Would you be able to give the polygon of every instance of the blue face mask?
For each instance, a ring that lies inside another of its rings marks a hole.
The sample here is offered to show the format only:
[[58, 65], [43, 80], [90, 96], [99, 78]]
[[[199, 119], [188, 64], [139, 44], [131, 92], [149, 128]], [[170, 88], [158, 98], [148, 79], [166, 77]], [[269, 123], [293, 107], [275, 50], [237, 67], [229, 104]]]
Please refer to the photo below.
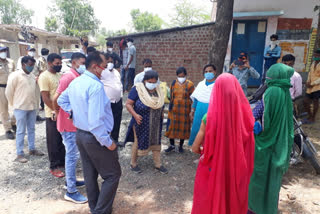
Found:
[[84, 65], [80, 65], [79, 68], [76, 69], [76, 70], [80, 75], [84, 73], [86, 70], [86, 66]]
[[211, 80], [215, 77], [214, 73], [209, 72], [204, 74], [206, 80]]
[[31, 73], [33, 71], [34, 67], [35, 66], [30, 66], [26, 65], [26, 67], [25, 67], [28, 72]]

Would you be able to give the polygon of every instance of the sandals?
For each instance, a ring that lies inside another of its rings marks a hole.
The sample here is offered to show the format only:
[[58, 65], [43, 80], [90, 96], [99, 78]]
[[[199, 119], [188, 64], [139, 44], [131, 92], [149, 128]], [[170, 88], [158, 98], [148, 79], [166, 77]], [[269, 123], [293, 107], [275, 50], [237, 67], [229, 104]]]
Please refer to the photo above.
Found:
[[50, 170], [50, 173], [54, 176], [58, 178], [61, 178], [65, 176], [65, 175], [62, 171], [58, 169], [53, 169], [55, 170]]

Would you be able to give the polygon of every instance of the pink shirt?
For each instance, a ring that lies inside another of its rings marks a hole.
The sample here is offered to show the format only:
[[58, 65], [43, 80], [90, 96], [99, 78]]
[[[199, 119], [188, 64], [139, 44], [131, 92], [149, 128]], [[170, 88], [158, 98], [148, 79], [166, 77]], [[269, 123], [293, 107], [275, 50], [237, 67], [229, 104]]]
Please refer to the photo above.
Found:
[[[76, 132], [76, 128], [73, 124], [72, 120], [68, 119], [69, 115], [69, 114], [62, 110], [64, 109], [60, 108], [59, 110], [59, 114], [57, 120], [57, 128], [59, 132]], [[75, 70], [71, 68], [69, 72], [65, 73], [61, 78], [59, 82], [59, 85], [56, 92], [60, 94], [65, 90], [66, 90], [69, 85], [73, 80], [79, 76], [81, 76]]]
[[293, 99], [301, 95], [302, 95], [302, 80], [301, 75], [297, 72], [296, 73], [296, 70], [291, 78], [291, 83], [292, 87], [290, 89], [291, 98]]

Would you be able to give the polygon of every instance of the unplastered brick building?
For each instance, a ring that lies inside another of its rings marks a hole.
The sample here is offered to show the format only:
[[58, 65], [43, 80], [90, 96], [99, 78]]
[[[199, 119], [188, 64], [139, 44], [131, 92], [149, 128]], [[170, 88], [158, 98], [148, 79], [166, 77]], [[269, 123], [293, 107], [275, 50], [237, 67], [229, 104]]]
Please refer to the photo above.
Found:
[[134, 44], [137, 51], [137, 61], [136, 74], [143, 70], [142, 62], [144, 58], [150, 58], [153, 62], [153, 69], [158, 71], [161, 81], [166, 81], [169, 85], [176, 77], [176, 69], [181, 66], [184, 66], [187, 70], [189, 79], [196, 83], [197, 83], [203, 79], [202, 70], [204, 66], [208, 63], [208, 55], [212, 40], [212, 35], [214, 23], [205, 23], [207, 24], [196, 25], [185, 27], [180, 27], [162, 30], [143, 33], [130, 34], [130, 35], [107, 38], [108, 41], [112, 41], [114, 43], [114, 47], [119, 51], [119, 43], [121, 39], [130, 37], [134, 39]]

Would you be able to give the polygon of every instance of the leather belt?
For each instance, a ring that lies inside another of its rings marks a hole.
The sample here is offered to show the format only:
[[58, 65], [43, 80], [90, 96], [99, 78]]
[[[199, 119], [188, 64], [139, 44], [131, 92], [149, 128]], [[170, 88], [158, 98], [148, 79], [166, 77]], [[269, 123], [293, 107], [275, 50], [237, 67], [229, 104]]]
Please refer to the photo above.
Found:
[[6, 88], [7, 84], [0, 84], [0, 87]]

